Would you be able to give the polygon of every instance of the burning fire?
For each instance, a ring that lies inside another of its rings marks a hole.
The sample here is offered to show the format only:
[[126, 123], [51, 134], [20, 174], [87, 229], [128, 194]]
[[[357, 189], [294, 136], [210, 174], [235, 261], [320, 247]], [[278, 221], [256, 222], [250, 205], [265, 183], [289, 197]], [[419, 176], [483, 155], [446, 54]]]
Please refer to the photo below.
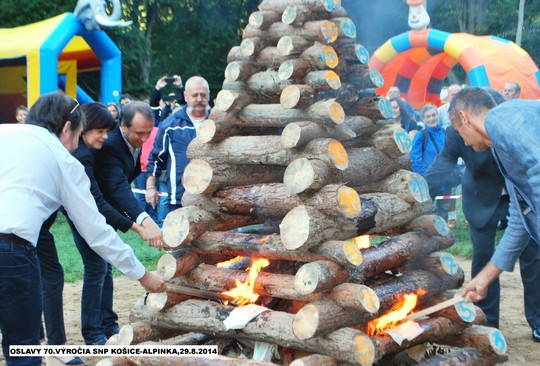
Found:
[[240, 256], [238, 256], [229, 260], [217, 263], [216, 266], [222, 268], [241, 261], [244, 257]]
[[355, 244], [358, 249], [369, 248], [370, 246], [370, 236], [368, 235], [361, 235], [363, 236], [359, 236], [352, 239], [354, 244]]
[[232, 297], [234, 303], [240, 306], [245, 305], [249, 303], [254, 303], [259, 298], [259, 294], [255, 293], [254, 290], [255, 281], [258, 275], [262, 268], [267, 267], [270, 263], [268, 259], [264, 258], [260, 258], [252, 262], [251, 266], [246, 269], [246, 271], [249, 271], [248, 278], [246, 282], [242, 282], [237, 279], [236, 282], [236, 287], [228, 291], [222, 292], [222, 294]]
[[417, 304], [418, 296], [426, 293], [424, 289], [419, 289], [417, 293], [404, 294], [403, 298], [403, 302], [395, 306], [393, 310], [386, 314], [369, 322], [368, 323], [368, 335], [381, 334], [386, 329], [399, 327], [408, 324], [409, 322], [396, 326], [397, 323], [409, 315], [416, 306]]

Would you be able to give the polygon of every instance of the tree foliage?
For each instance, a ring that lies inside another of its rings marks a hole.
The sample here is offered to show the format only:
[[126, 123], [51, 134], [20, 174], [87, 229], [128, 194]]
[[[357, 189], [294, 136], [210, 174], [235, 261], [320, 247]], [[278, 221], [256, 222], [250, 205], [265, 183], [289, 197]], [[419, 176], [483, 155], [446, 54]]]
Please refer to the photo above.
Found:
[[[240, 44], [242, 32], [251, 13], [256, 10], [260, 0], [122, 0], [123, 20], [133, 20], [133, 25], [106, 31], [123, 53], [123, 89], [139, 97], [145, 97], [158, 78], [164, 75], [180, 74], [184, 80], [193, 75], [201, 75], [209, 81], [214, 97], [222, 85], [227, 53], [231, 47]], [[457, 0], [453, 1], [427, 0], [432, 27], [449, 32], [466, 32], [479, 35], [490, 34], [514, 41], [516, 35], [519, 0]], [[408, 7], [405, 0], [342, 0], [343, 5], [357, 25], [358, 42], [366, 46], [371, 53], [390, 37], [408, 30], [407, 21]], [[0, 28], [7, 28], [32, 23], [74, 10], [77, 1], [58, 0], [53, 2], [33, 0], [0, 0], [2, 11], [0, 15]], [[522, 46], [540, 65], [540, 0], [526, 0]], [[99, 78], [95, 72], [79, 77], [80, 84], [95, 98], [99, 89]]]

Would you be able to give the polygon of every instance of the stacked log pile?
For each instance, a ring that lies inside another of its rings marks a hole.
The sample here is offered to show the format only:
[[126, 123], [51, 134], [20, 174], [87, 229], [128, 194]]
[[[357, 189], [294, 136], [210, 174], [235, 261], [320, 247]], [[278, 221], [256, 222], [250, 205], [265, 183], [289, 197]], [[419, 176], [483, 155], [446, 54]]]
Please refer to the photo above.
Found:
[[[219, 293], [229, 290], [248, 277], [244, 270], [216, 265], [235, 257], [268, 259], [271, 265], [257, 275], [254, 288], [261, 297], [257, 303], [272, 308], [237, 330], [227, 330], [223, 322], [234, 306], [175, 293], [151, 294], [138, 302], [131, 313], [134, 339], [139, 343], [167, 339], [186, 332], [195, 332], [211, 344], [223, 344], [223, 338], [247, 344], [262, 342], [278, 345], [282, 364], [307, 365], [335, 364], [390, 365], [399, 355], [432, 342], [451, 345], [457, 354], [447, 357], [474, 359], [477, 364], [492, 364], [505, 359], [499, 331], [482, 327], [483, 318], [479, 308], [474, 322], [466, 322], [451, 308], [419, 321], [423, 334], [399, 345], [386, 334], [367, 335], [367, 323], [393, 309], [409, 293], [418, 293], [418, 309], [449, 297], [447, 290], [461, 287], [465, 275], [450, 255], [440, 253], [454, 243], [453, 235], [442, 218], [431, 215], [431, 204], [426, 183], [420, 175], [411, 172], [408, 153], [412, 144], [404, 130], [384, 120], [391, 118], [388, 100], [374, 95], [374, 88], [381, 85], [383, 77], [367, 68], [368, 52], [355, 41], [356, 29], [338, 0], [263, 0], [257, 11], [251, 14], [240, 45], [230, 49], [223, 85], [209, 119], [200, 128], [198, 137], [188, 146], [189, 163], [182, 179], [186, 189], [181, 208], [168, 214], [163, 229], [165, 244], [171, 250], [158, 262], [158, 268], [170, 284]], [[218, 360], [204, 358], [167, 360], [168, 364], [273, 364], [267, 361], [250, 361], [223, 357]], [[364, 235], [384, 237], [380, 243], [362, 249], [351, 239]], [[116, 360], [120, 364], [159, 364], [141, 358]], [[257, 223], [258, 232], [229, 231]]]

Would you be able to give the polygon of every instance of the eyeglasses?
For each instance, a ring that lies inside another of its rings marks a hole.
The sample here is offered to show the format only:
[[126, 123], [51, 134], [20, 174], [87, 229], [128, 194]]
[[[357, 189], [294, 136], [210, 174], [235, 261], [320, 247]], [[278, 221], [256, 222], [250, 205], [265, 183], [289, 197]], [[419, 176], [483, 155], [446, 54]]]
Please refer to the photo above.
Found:
[[79, 107], [80, 106], [79, 102], [75, 99], [74, 100], [76, 103], [77, 104], [73, 107], [68, 116], [68, 119], [66, 120], [70, 121], [72, 120], [73, 114]]

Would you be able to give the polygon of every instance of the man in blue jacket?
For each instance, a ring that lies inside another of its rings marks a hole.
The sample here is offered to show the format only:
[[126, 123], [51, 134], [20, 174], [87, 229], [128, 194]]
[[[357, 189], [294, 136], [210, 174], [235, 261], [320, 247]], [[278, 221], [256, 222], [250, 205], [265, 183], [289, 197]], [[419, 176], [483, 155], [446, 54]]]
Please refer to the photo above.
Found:
[[[479, 88], [466, 88], [458, 92], [452, 101], [449, 110], [454, 129], [462, 136], [466, 144], [478, 152], [491, 148], [496, 162], [506, 181], [506, 187], [510, 196], [509, 223], [500, 243], [490, 261], [484, 268], [463, 290], [463, 296], [470, 301], [478, 301], [486, 297], [489, 285], [504, 271], [513, 271], [516, 261], [531, 241], [537, 242], [536, 253], [530, 254], [540, 259], [540, 194], [540, 105], [539, 101], [513, 100], [497, 105], [486, 90]], [[540, 342], [540, 323], [531, 324], [533, 340]], [[536, 292], [540, 291], [540, 283], [536, 282]]]
[[154, 142], [154, 146], [150, 154], [147, 167], [146, 199], [155, 209], [158, 199], [156, 187], [156, 179], [165, 168], [168, 173], [168, 185], [169, 193], [168, 212], [181, 207], [181, 199], [185, 190], [181, 182], [184, 170], [189, 161], [187, 157], [187, 148], [190, 142], [196, 137], [199, 126], [207, 119], [210, 112], [209, 102], [210, 94], [208, 82], [200, 76], [193, 76], [186, 81], [184, 95], [187, 104], [181, 109], [160, 123], [158, 132]]

